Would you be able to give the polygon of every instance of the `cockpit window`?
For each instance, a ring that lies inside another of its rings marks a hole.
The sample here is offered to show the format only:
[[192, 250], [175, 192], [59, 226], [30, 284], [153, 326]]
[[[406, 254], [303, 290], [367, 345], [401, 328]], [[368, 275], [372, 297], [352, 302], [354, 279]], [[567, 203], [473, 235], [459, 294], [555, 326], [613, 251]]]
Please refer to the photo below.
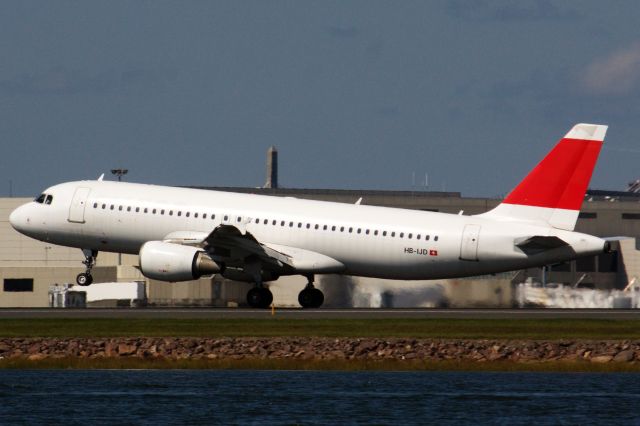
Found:
[[40, 204], [44, 204], [49, 205], [52, 203], [53, 197], [54, 196], [46, 194], [42, 193], [44, 194], [39, 195], [34, 201]]

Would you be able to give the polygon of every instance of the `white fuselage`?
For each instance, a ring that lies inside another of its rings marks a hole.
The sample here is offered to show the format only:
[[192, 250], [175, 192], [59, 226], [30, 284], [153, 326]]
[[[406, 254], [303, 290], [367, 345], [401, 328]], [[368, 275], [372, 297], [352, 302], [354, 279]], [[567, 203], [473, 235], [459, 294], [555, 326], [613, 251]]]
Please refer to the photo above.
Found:
[[[604, 240], [589, 235], [541, 226], [534, 223], [504, 221], [476, 216], [468, 216], [257, 195], [104, 181], [80, 181], [56, 185], [44, 191], [53, 197], [50, 204], [32, 202], [18, 208], [11, 216], [11, 224], [21, 232], [34, 238], [56, 244], [93, 250], [137, 254], [145, 242], [162, 240], [169, 234], [182, 231], [187, 232], [209, 233], [220, 225], [243, 226], [258, 242], [302, 249], [328, 256], [342, 263], [345, 274], [396, 279], [425, 279], [468, 276], [505, 271], [565, 261], [581, 256], [594, 255], [603, 251]], [[517, 240], [533, 236], [557, 236], [570, 245], [527, 255], [514, 244]]]

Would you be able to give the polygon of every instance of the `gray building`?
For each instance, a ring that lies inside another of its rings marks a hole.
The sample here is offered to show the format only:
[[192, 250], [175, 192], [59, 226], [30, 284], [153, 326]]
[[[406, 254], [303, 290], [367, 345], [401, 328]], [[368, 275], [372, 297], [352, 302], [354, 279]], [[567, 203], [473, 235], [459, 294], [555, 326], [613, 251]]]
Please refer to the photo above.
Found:
[[[538, 280], [603, 289], [623, 288], [635, 277], [640, 277], [640, 259], [635, 240], [640, 237], [640, 195], [626, 192], [589, 191], [575, 230], [599, 236], [624, 236], [632, 238], [615, 244], [613, 252], [560, 265], [551, 265], [546, 270], [536, 269], [492, 276], [466, 279], [407, 282], [331, 276], [321, 277], [318, 282], [327, 295], [326, 304], [330, 306], [511, 306], [513, 283], [532, 277]], [[9, 214], [16, 207], [31, 200], [27, 198], [2, 198], [0, 205], [0, 307], [44, 307], [49, 305], [48, 291], [51, 285], [74, 283], [76, 275], [84, 269], [80, 250], [62, 247], [33, 240], [14, 231], [8, 221]], [[219, 277], [184, 283], [166, 283], [145, 279], [136, 267], [137, 256], [123, 255], [119, 265], [118, 254], [100, 253], [93, 274], [96, 282], [121, 282], [142, 281], [146, 283], [147, 302], [153, 306], [242, 306], [249, 284], [233, 282]], [[208, 188], [220, 190], [350, 203], [354, 203], [361, 197], [364, 204], [452, 213], [480, 214], [496, 206], [500, 200], [461, 197], [460, 193], [448, 192], [294, 189], [272, 187], [268, 188]], [[297, 294], [307, 281], [301, 277], [284, 277], [271, 284], [275, 304], [286, 306], [297, 306]]]

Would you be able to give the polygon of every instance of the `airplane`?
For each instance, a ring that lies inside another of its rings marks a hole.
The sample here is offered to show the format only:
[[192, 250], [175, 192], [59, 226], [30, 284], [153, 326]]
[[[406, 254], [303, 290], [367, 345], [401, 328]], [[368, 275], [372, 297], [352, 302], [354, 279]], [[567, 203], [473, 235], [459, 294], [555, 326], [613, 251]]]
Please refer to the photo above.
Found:
[[324, 295], [313, 283], [317, 274], [338, 274], [402, 280], [442, 279], [496, 273], [563, 262], [610, 251], [610, 243], [604, 239], [573, 231], [607, 129], [606, 125], [576, 124], [496, 208], [485, 213], [471, 216], [352, 204], [120, 182], [98, 180], [69, 182], [49, 187], [33, 201], [19, 207], [10, 214], [10, 224], [20, 233], [48, 243], [83, 249], [86, 271], [77, 276], [77, 285], [90, 285], [93, 280], [91, 273], [99, 251], [138, 254], [141, 273], [151, 279], [172, 282], [186, 281], [219, 274], [229, 279], [254, 283], [246, 295], [250, 307], [265, 308], [272, 304], [273, 297], [266, 283], [287, 275], [302, 275], [309, 281], [297, 299], [303, 308], [318, 308], [324, 303]]

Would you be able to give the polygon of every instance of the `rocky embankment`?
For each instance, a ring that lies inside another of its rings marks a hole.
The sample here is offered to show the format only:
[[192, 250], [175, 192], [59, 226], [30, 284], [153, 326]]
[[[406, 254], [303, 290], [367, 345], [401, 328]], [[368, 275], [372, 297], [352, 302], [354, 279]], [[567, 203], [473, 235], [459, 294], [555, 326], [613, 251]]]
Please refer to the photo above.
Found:
[[467, 361], [481, 362], [500, 361], [525, 362], [577, 361], [598, 363], [621, 362], [627, 363], [640, 361], [640, 341], [598, 341], [456, 340], [414, 339], [325, 338], [108, 338], [102, 339], [80, 338], [1, 338], [0, 343], [0, 359], [25, 359], [36, 361], [51, 358], [107, 358], [130, 357], [145, 359], [166, 359], [170, 360], [191, 359], [233, 360], [248, 359], [353, 360], [378, 360]]

